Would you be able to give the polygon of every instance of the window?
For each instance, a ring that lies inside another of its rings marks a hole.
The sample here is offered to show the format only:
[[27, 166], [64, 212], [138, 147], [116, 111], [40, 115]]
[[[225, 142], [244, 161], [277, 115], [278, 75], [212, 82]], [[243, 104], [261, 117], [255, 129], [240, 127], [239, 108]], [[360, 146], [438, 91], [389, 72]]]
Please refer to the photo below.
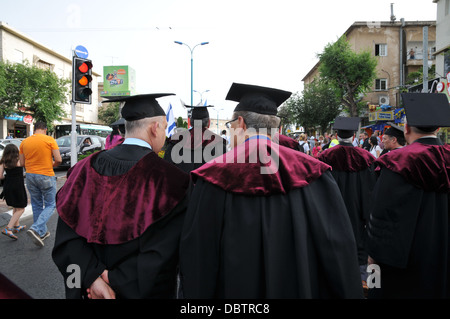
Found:
[[445, 16], [446, 16], [450, 14], [450, 0], [446, 0], [445, 5]]
[[375, 56], [387, 56], [387, 44], [375, 44]]
[[13, 53], [13, 62], [22, 64], [24, 59], [24, 55], [22, 51], [15, 49]]
[[376, 91], [383, 91], [387, 90], [387, 79], [376, 79], [375, 88]]

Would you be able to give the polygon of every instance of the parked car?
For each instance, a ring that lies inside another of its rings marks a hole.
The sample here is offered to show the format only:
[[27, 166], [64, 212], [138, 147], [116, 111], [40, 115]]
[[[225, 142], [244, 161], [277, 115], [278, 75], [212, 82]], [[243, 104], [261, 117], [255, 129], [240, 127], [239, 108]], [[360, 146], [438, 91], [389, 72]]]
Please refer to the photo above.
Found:
[[[100, 136], [92, 135], [78, 135], [76, 148], [78, 156], [102, 150], [104, 149], [104, 144], [103, 144]], [[71, 135], [66, 135], [68, 136], [63, 136], [56, 139], [62, 159], [62, 163], [58, 167], [71, 167]], [[88, 142], [90, 139], [90, 143]]]
[[17, 146], [18, 149], [21, 143], [25, 138], [14, 138], [12, 139], [0, 139], [0, 158], [2, 157], [4, 148], [6, 147], [6, 145], [11, 143]]

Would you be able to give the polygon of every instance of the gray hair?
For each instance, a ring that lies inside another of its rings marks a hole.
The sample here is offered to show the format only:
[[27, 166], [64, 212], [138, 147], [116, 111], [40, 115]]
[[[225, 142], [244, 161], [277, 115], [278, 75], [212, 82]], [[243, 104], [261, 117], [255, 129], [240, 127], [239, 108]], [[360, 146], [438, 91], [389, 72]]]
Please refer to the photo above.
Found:
[[209, 124], [210, 119], [208, 116], [207, 118], [199, 119], [192, 119], [191, 117], [191, 124], [193, 127], [196, 122], [197, 121], [201, 121], [202, 128], [207, 128]]
[[247, 128], [251, 128], [256, 130], [257, 133], [261, 129], [266, 129], [270, 135], [270, 129], [276, 129], [279, 127], [281, 120], [280, 118], [274, 115], [269, 115], [261, 114], [253, 112], [245, 111], [234, 112], [236, 118], [239, 116], [244, 117]]
[[136, 132], [146, 129], [150, 124], [154, 122], [158, 122], [162, 123], [162, 118], [165, 118], [160, 116], [159, 117], [145, 118], [133, 121], [125, 121], [125, 127], [126, 133], [127, 135], [131, 135], [136, 134]]

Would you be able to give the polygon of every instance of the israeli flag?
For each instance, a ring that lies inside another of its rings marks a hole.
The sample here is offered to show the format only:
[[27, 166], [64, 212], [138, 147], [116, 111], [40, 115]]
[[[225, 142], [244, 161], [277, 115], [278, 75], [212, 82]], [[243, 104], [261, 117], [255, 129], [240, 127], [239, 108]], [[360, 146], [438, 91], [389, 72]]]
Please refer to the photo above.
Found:
[[167, 137], [171, 137], [175, 132], [176, 125], [173, 113], [173, 109], [171, 104], [170, 104], [167, 112], [166, 113], [166, 118], [168, 125], [166, 131], [166, 135]]

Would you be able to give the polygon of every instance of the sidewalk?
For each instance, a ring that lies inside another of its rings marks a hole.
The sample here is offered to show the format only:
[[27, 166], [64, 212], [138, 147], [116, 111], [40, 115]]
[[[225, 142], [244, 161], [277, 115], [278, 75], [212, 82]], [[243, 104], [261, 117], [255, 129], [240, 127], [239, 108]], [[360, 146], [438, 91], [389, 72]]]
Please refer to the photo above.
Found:
[[[12, 207], [8, 206], [7, 205], [5, 200], [0, 200], [0, 227], [3, 227], [7, 225], [11, 217], [13, 212]], [[32, 215], [32, 208], [30, 202], [30, 196], [27, 189], [28, 203], [28, 204], [26, 208], [25, 207], [25, 212], [22, 214], [21, 219], [25, 218]], [[65, 176], [61, 177], [57, 177], [57, 190], [59, 190], [64, 184], [66, 180]], [[0, 193], [1, 193], [3, 189], [1, 186], [0, 189]], [[25, 179], [25, 183], [26, 185], [26, 181]]]

